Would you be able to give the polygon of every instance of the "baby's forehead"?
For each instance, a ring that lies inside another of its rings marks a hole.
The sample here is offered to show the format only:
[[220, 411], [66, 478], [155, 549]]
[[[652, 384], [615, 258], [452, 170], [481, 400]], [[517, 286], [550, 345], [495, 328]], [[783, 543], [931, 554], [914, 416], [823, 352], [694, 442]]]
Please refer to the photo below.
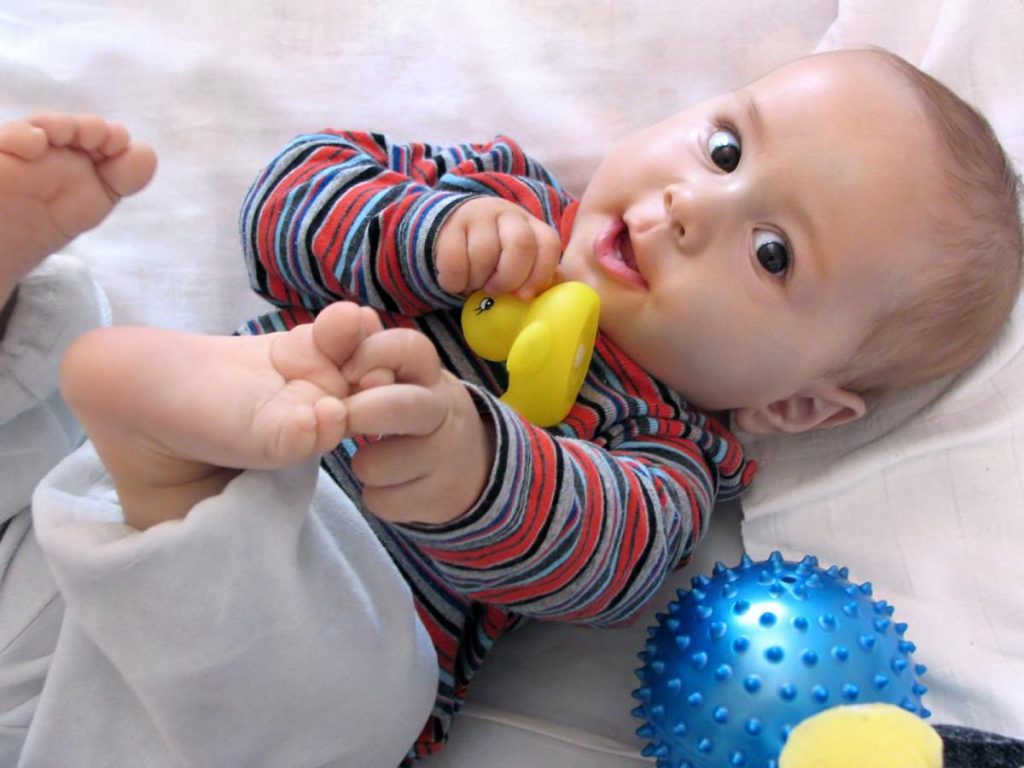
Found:
[[842, 76], [852, 78], [851, 85], [863, 82], [862, 78], [892, 77], [898, 81], [904, 79], [901, 74], [890, 62], [890, 57], [883, 52], [869, 49], [862, 50], [845, 50], [817, 53], [791, 60], [769, 71], [752, 81], [753, 83], [781, 76], [787, 76], [793, 73], [808, 74], [816, 74], [827, 77]]
[[[740, 107], [753, 117], [749, 127], [752, 138], [762, 137], [764, 151], [791, 152], [795, 161], [804, 153], [815, 152], [817, 165], [835, 182], [857, 184], [897, 172], [917, 176], [922, 165], [930, 168], [940, 142], [939, 127], [916, 87], [897, 70], [868, 52], [841, 52], [845, 55], [823, 54], [797, 60], [744, 87], [733, 95]], [[937, 183], [924, 172], [918, 182], [928, 184]]]
[[831, 96], [841, 98], [848, 96], [867, 98], [875, 97], [888, 102], [902, 105], [909, 110], [917, 109], [920, 95], [917, 88], [905, 74], [892, 65], [883, 53], [866, 50], [857, 50], [815, 54], [791, 61], [769, 72], [740, 89], [754, 94], [764, 91], [799, 91], [805, 95], [808, 106], [825, 105], [828, 100], [822, 97]]

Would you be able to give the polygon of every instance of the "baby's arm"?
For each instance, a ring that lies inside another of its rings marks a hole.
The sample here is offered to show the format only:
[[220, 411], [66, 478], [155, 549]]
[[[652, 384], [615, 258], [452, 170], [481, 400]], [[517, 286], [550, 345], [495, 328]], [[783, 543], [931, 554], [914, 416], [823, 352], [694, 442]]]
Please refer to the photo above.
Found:
[[141, 530], [165, 520], [183, 517], [197, 502], [219, 493], [241, 469], [275, 469], [292, 465], [334, 447], [346, 433], [346, 409], [342, 400], [350, 391], [339, 369], [362, 341], [380, 328], [374, 311], [341, 302], [323, 311], [314, 323], [263, 337], [221, 337], [194, 335], [150, 328], [118, 327], [97, 330], [83, 336], [71, 346], [62, 366], [62, 388], [65, 398], [87, 432], [117, 488], [127, 523]]
[[[753, 464], [748, 464], [737, 441], [704, 415], [691, 410], [652, 380], [626, 374], [626, 358], [614, 358], [605, 344], [585, 385], [581, 401], [557, 436], [523, 422], [503, 404], [482, 392], [476, 396], [493, 431], [495, 462], [478, 502], [459, 518], [444, 526], [402, 525], [403, 531], [461, 594], [526, 615], [603, 626], [622, 624], [636, 617], [671, 570], [688, 557], [706, 530], [715, 501], [733, 496], [749, 482]], [[598, 432], [586, 440], [570, 437], [572, 422], [581, 430], [595, 419]]]
[[[476, 198], [503, 199], [502, 211], [529, 214], [527, 226], [508, 233], [494, 225], [497, 219], [492, 210], [490, 230], [471, 228], [484, 242], [470, 244], [491, 267], [477, 271], [485, 282], [503, 245], [520, 252], [526, 236], [535, 239], [544, 268], [529, 282], [539, 285], [555, 263], [560, 244], [553, 232], [570, 200], [550, 175], [510, 140], [499, 139], [489, 144], [442, 147], [424, 144], [397, 144], [378, 134], [326, 132], [297, 138], [255, 179], [241, 213], [242, 237], [254, 289], [279, 306], [311, 313], [335, 299], [348, 299], [391, 313], [410, 315], [460, 306], [462, 298], [456, 294], [465, 279], [468, 226], [448, 226], [448, 222], [461, 205]], [[439, 274], [441, 245], [453, 252], [447, 268]], [[513, 267], [510, 285], [518, 278]]]
[[[349, 400], [349, 422], [363, 432], [394, 435], [358, 449], [351, 470], [366, 486], [364, 499], [372, 513], [397, 524], [461, 594], [527, 615], [606, 626], [628, 622], [642, 610], [668, 573], [689, 556], [706, 529], [716, 499], [732, 496], [749, 482], [751, 470], [736, 439], [638, 371], [624, 378], [626, 360], [604, 345], [597, 372], [584, 389], [584, 400], [595, 410], [574, 410], [576, 420], [603, 419], [593, 441], [555, 435], [530, 425], [493, 397], [456, 381], [452, 401], [427, 390], [429, 381], [445, 384], [445, 377], [424, 376], [421, 388], [409, 387], [407, 404], [397, 399], [398, 386], [360, 392]], [[377, 354], [397, 338], [392, 331], [367, 341], [344, 369], [354, 381], [376, 365], [394, 370], [414, 356], [397, 344], [388, 354]], [[455, 413], [472, 429], [436, 428], [443, 415]], [[370, 398], [379, 394], [377, 408], [365, 407]], [[401, 374], [412, 384], [418, 377], [407, 371]]]

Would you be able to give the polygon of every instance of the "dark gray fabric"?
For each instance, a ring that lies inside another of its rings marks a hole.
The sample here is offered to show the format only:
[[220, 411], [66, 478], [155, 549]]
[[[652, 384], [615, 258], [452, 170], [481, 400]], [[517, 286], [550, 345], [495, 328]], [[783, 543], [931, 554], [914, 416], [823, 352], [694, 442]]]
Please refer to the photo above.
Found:
[[995, 734], [959, 726], [939, 725], [935, 727], [942, 738], [944, 747], [944, 768], [1022, 768], [1024, 764], [1024, 742]]

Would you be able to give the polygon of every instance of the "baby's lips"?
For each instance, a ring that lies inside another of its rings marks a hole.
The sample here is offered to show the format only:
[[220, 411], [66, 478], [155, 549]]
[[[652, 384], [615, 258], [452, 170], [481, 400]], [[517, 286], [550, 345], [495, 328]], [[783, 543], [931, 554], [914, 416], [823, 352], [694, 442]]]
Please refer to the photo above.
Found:
[[636, 257], [629, 235], [628, 228], [623, 220], [616, 219], [604, 227], [597, 235], [594, 242], [594, 254], [597, 262], [607, 275], [619, 282], [634, 288], [648, 289], [648, 283], [637, 267]]
[[616, 242], [620, 234], [625, 227], [625, 223], [620, 219], [615, 219], [604, 227], [598, 234], [595, 239], [594, 246], [594, 251], [599, 258], [606, 257], [617, 250]]

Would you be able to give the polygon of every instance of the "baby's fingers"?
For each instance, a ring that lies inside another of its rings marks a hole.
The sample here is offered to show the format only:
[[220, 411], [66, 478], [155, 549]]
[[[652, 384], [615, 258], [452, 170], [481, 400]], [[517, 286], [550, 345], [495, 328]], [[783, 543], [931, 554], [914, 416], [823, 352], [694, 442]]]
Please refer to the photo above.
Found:
[[[432, 343], [425, 335], [410, 329], [390, 329], [368, 336], [360, 345], [351, 358], [342, 368], [342, 373], [348, 381], [363, 388], [380, 385], [380, 377], [387, 371], [393, 372], [394, 381], [428, 387], [436, 383], [441, 375], [440, 361]], [[371, 374], [375, 379], [371, 386], [363, 379]]]
[[488, 292], [495, 293], [509, 292], [518, 289], [530, 273], [537, 251], [537, 241], [530, 221], [531, 217], [523, 211], [516, 209], [501, 212], [496, 221], [496, 233], [500, 242], [497, 261], [490, 272], [484, 275], [475, 288], [484, 287]]
[[454, 224], [450, 224], [441, 230], [437, 243], [435, 257], [438, 283], [444, 290], [454, 294], [464, 293], [468, 289], [470, 272], [467, 234], [463, 228]]
[[503, 211], [495, 220], [477, 220], [467, 232], [467, 260], [468, 276], [466, 286], [466, 291], [474, 291], [482, 287], [495, 272], [502, 258], [503, 240], [499, 230], [501, 217], [506, 215]]
[[346, 418], [348, 435], [398, 435], [423, 436], [433, 434], [444, 421], [448, 413], [448, 403], [433, 391], [420, 386], [408, 384], [396, 384], [364, 390], [346, 399]]
[[530, 299], [550, 287], [559, 264], [562, 248], [561, 237], [555, 229], [542, 221], [535, 219], [531, 222], [537, 242], [536, 253], [530, 272], [519, 287], [515, 291], [518, 296], [523, 299]]
[[354, 473], [364, 487], [364, 491], [399, 486], [427, 477], [437, 464], [436, 450], [429, 441], [413, 436], [390, 436], [379, 441], [360, 446], [352, 461], [352, 468]]
[[544, 222], [523, 211], [505, 212], [498, 220], [498, 229], [501, 240], [501, 252], [496, 269], [484, 286], [491, 293], [516, 292], [521, 298], [528, 299], [549, 286], [556, 270], [561, 252], [561, 242], [558, 233]]

